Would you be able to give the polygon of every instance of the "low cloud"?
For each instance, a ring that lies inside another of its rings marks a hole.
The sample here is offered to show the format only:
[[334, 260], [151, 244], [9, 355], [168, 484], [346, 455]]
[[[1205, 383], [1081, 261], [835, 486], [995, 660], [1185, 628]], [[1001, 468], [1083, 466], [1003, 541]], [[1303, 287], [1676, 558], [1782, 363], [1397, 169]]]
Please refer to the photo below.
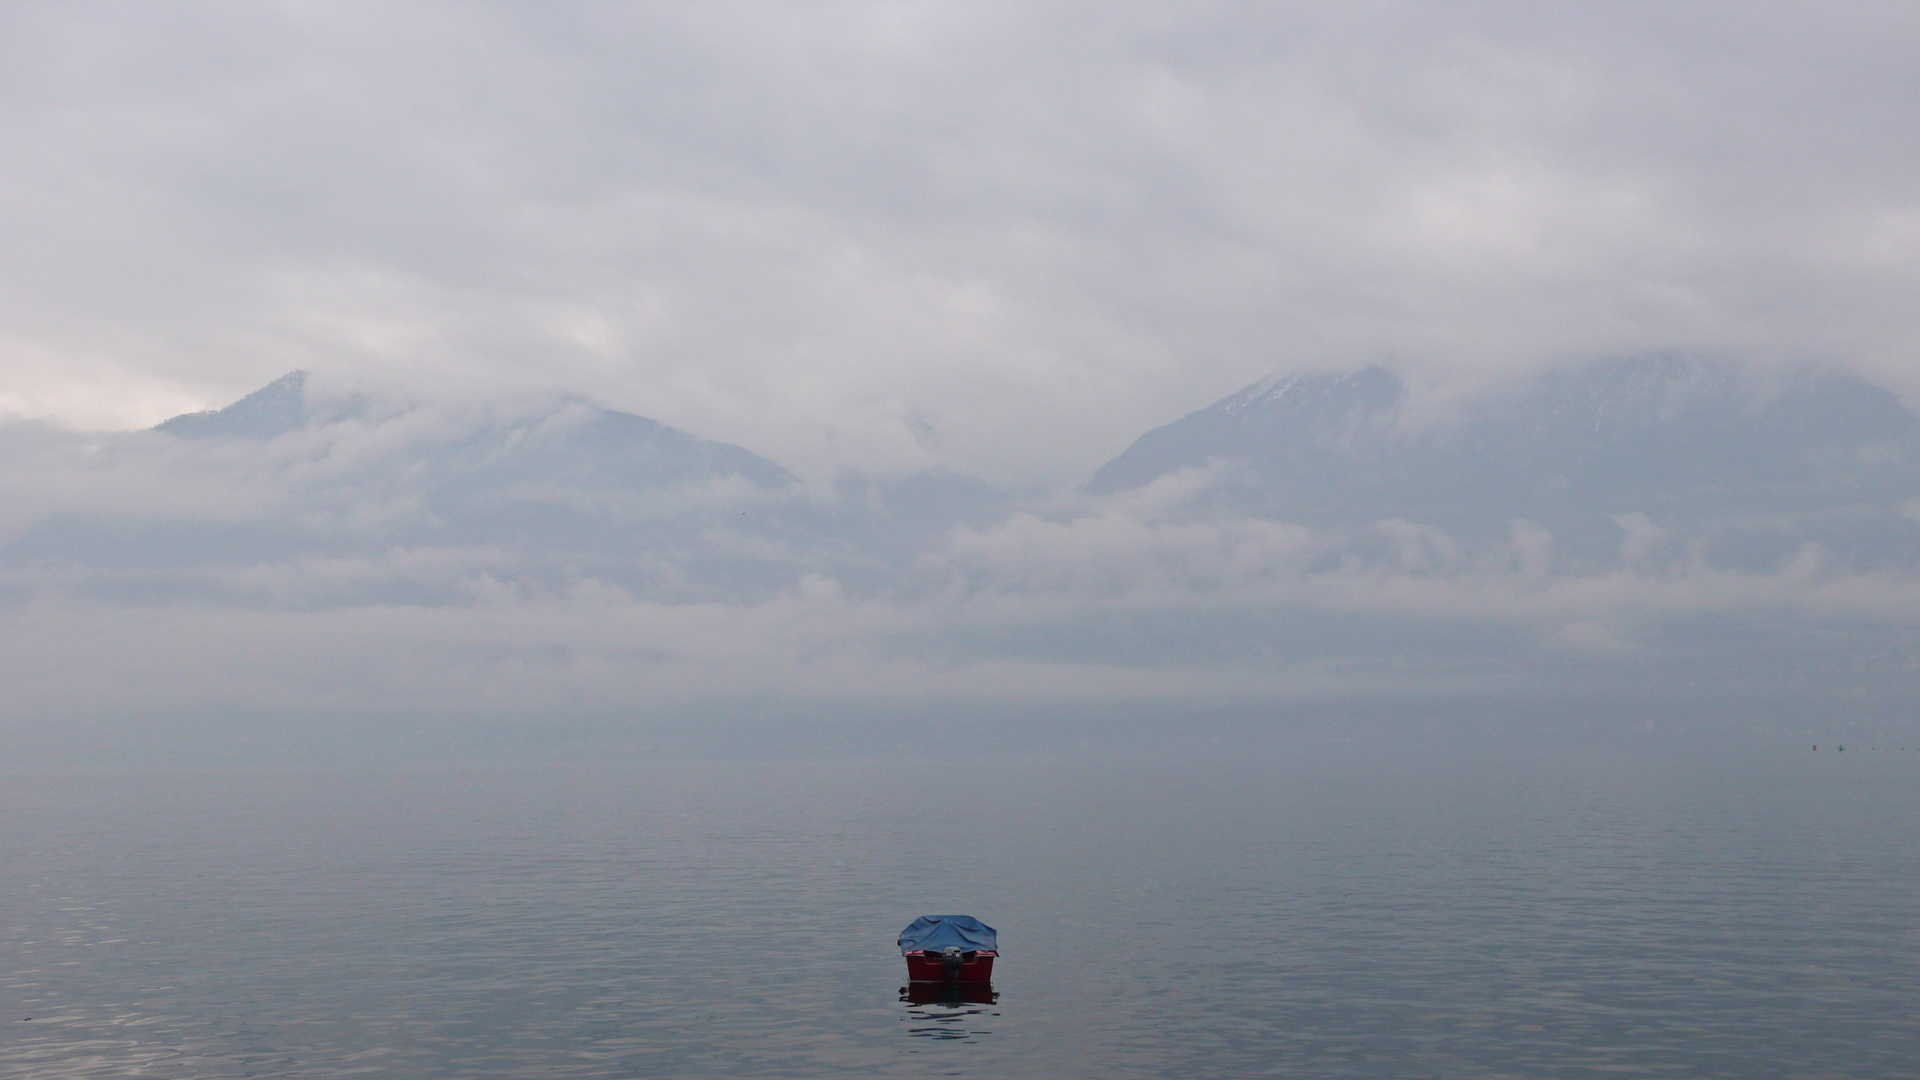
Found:
[[[1469, 538], [1401, 518], [1343, 531], [1224, 511], [1213, 497], [1236, 469], [1220, 461], [1117, 496], [1036, 498], [980, 525], [952, 524], [897, 556], [877, 556], [838, 493], [759, 489], [737, 478], [636, 492], [579, 483], [495, 494], [562, 508], [579, 530], [525, 542], [418, 533], [434, 524], [433, 480], [476, 445], [526, 444], [585, 422], [576, 405], [551, 401], [464, 412], [405, 404], [378, 407], [259, 443], [77, 435], [35, 424], [0, 425], [8, 464], [8, 557], [0, 575], [0, 650], [9, 691], [0, 713], [16, 731], [88, 720], [194, 716], [411, 717], [537, 722], [572, 717], [675, 723], [766, 708], [1043, 709], [1066, 704], [1268, 702], [1414, 691], [1546, 692], [1568, 684], [1639, 690], [1686, 685], [1675, 663], [1749, 664], [1752, 640], [1689, 630], [1727, 620], [1809, 651], [1797, 669], [1754, 676], [1854, 680], [1849, 665], [1920, 624], [1920, 574], [1907, 567], [1852, 565], [1811, 543], [1764, 569], [1715, 566], [1698, 543], [1641, 515], [1621, 515], [1618, 558], [1600, 567], [1558, 559], [1550, 531], [1517, 519], [1504, 536]], [[24, 547], [49, 520], [127, 522], [130, 560]], [[203, 545], [169, 559], [154, 520], [247, 531], [265, 546], [225, 557]], [[1872, 678], [1897, 686], [1912, 673], [1883, 656]], [[597, 547], [607, 527], [621, 545]]]

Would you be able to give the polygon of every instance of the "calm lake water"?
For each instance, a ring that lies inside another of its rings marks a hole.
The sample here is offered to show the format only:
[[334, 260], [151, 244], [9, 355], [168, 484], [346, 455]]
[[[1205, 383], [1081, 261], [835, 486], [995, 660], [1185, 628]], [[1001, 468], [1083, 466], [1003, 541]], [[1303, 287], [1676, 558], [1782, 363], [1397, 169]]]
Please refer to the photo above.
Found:
[[[1246, 1077], [1920, 1076], [1920, 749], [1798, 747], [1438, 753], [1325, 747], [1141, 759], [1019, 758], [956, 770], [900, 760], [713, 762], [408, 772], [14, 776], [0, 788], [0, 1075], [41, 1076], [735, 1077], [740, 1076]], [[973, 913], [999, 928], [1003, 954], [990, 1003], [906, 1002], [894, 934], [920, 913]]]

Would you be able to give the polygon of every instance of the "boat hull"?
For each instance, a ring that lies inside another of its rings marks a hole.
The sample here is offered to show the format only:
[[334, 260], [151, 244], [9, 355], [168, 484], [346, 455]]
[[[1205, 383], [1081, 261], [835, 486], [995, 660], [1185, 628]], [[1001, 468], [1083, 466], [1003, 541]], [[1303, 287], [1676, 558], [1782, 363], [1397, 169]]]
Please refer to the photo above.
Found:
[[937, 952], [908, 952], [904, 954], [910, 982], [989, 982], [997, 952], [982, 950], [963, 957], [955, 974], [949, 975], [942, 955]]

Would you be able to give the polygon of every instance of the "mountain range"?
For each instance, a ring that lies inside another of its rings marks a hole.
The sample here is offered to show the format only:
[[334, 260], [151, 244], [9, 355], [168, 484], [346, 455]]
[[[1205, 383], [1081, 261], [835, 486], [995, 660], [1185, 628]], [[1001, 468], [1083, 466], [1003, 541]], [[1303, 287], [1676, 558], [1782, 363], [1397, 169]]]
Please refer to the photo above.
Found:
[[0, 566], [65, 566], [141, 576], [140, 590], [152, 590], [154, 572], [253, 564], [377, 557], [399, 550], [458, 552], [487, 560], [492, 573], [552, 586], [587, 575], [664, 600], [765, 597], [813, 571], [873, 583], [955, 523], [987, 524], [1004, 517], [1009, 495], [976, 480], [938, 472], [884, 480], [847, 472], [827, 498], [811, 497], [798, 478], [777, 464], [736, 445], [703, 439], [651, 419], [569, 398], [536, 399], [505, 408], [457, 411], [357, 395], [315, 399], [307, 393], [307, 373], [296, 370], [222, 408], [175, 416], [119, 448], [127, 454], [175, 455], [174, 468], [232, 477], [244, 493], [235, 509], [216, 514], [136, 513], [97, 508], [62, 510], [30, 526], [0, 549]]
[[152, 711], [399, 716], [788, 716], [794, 708], [963, 718], [983, 708], [1045, 720], [1058, 705], [1102, 717], [1110, 703], [1153, 716], [1231, 707], [1261, 717], [1367, 699], [1381, 717], [1428, 706], [1470, 721], [1498, 701], [1515, 718], [1551, 699], [1551, 715], [1639, 716], [1624, 700], [1693, 703], [1644, 713], [1790, 722], [1814, 712], [1907, 717], [1920, 686], [1920, 421], [1888, 390], [1839, 371], [1771, 371], [1701, 360], [1652, 358], [1583, 364], [1475, 395], [1437, 393], [1382, 367], [1270, 377], [1140, 436], [1073, 491], [1019, 492], [943, 471], [810, 484], [753, 451], [565, 395], [461, 403], [328, 390], [295, 371], [229, 405], [133, 432], [88, 435], [24, 422], [0, 427], [0, 599], [15, 714], [140, 717]]
[[1804, 370], [1767, 376], [1738, 366], [1670, 358], [1600, 362], [1554, 372], [1519, 391], [1439, 408], [1414, 398], [1399, 377], [1383, 368], [1262, 380], [1208, 407], [1145, 434], [1093, 474], [1083, 490], [1096, 496], [1123, 493], [1180, 470], [1224, 466], [1227, 472], [1212, 494], [1216, 510], [1352, 531], [1382, 521], [1417, 522], [1465, 539], [1507, 534], [1517, 521], [1549, 530], [1563, 556], [1602, 563], [1616, 553], [1628, 530], [1649, 525], [1687, 534], [1719, 565], [1764, 566], [1813, 541], [1860, 560], [1899, 560], [1920, 549], [1914, 499], [1920, 492], [1920, 421], [1885, 389], [1844, 373]]
[[1268, 378], [1142, 436], [1089, 477], [1075, 502], [1036, 501], [960, 475], [933, 473], [883, 480], [846, 473], [831, 492], [812, 492], [778, 463], [734, 445], [703, 439], [647, 418], [564, 397], [491, 412], [456, 414], [353, 397], [312, 400], [297, 370], [221, 409], [170, 418], [144, 437], [177, 444], [189, 468], [241, 470], [262, 493], [252, 504], [221, 515], [127, 514], [100, 507], [55, 512], [12, 538], [0, 553], [4, 565], [67, 565], [126, 570], [356, 556], [399, 549], [488, 550], [506, 573], [551, 581], [586, 573], [661, 598], [768, 595], [814, 572], [879, 589], [961, 530], [988, 530], [1017, 514], [1062, 521], [1182, 473], [1208, 478], [1175, 512], [1189, 520], [1271, 520], [1320, 530], [1364, 554], [1381, 532], [1419, 528], [1460, 546], [1504, 541], [1520, 529], [1546, 533], [1562, 567], [1589, 570], [1651, 553], [1731, 568], [1767, 569], [1811, 545], [1858, 566], [1909, 565], [1920, 548], [1920, 422], [1891, 392], [1845, 373], [1806, 370], [1765, 376], [1731, 364], [1652, 357], [1565, 368], [1518, 389], [1438, 406], [1386, 368]]

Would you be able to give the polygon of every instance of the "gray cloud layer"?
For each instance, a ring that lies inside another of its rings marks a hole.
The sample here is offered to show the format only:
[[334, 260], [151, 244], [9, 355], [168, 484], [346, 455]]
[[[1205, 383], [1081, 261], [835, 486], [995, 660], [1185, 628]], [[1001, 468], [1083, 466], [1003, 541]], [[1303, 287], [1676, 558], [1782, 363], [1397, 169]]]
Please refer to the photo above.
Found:
[[762, 452], [818, 481], [845, 464], [887, 474], [938, 463], [1015, 482], [1073, 483], [1137, 433], [1269, 372], [1392, 359], [1440, 387], [1479, 383], [1570, 358], [1661, 349], [1856, 366], [1913, 393], [1920, 220], [1911, 149], [1920, 22], [1909, 6], [1756, 4], [1569, 8], [1495, 4], [1215, 5], [26, 5], [0, 11], [0, 327], [0, 408], [92, 426], [135, 425], [240, 393], [293, 366], [453, 394], [572, 390]]

